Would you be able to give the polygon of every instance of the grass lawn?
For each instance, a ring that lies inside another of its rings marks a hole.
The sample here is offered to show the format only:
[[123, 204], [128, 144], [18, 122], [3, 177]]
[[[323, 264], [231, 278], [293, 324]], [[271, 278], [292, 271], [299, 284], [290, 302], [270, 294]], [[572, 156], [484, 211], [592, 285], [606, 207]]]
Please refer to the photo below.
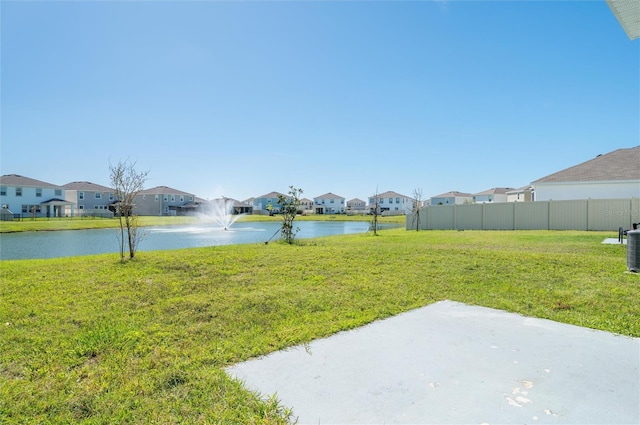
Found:
[[135, 260], [119, 264], [117, 254], [44, 260], [1, 261], [0, 269], [0, 423], [127, 423], [190, 424], [285, 423], [286, 407], [248, 392], [223, 372], [225, 366], [445, 299], [485, 306], [636, 337], [640, 336], [640, 275], [626, 272], [626, 252], [624, 246], [600, 244], [609, 233], [561, 231], [410, 231], [397, 229], [381, 231], [377, 238], [370, 233], [303, 240], [291, 246], [280, 243], [226, 246], [140, 253]]

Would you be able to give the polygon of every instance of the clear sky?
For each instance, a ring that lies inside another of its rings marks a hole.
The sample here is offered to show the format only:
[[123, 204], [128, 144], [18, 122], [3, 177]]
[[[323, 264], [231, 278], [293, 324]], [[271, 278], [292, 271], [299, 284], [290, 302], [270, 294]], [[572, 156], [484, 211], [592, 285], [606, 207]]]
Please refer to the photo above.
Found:
[[375, 193], [390, 190], [409, 196], [420, 187], [425, 199], [452, 190], [474, 193], [495, 187], [519, 187], [552, 173], [616, 149], [640, 145], [640, 40], [630, 41], [604, 0], [592, 1], [120, 1], [51, 1], [1, 1], [1, 174], [18, 174], [59, 185], [84, 180], [109, 186], [109, 164], [130, 158], [139, 170], [150, 170], [147, 187], [164, 185], [205, 198], [227, 196], [242, 200], [274, 191], [286, 193], [290, 185], [303, 189], [308, 199], [330, 192], [345, 197], [366, 199]]

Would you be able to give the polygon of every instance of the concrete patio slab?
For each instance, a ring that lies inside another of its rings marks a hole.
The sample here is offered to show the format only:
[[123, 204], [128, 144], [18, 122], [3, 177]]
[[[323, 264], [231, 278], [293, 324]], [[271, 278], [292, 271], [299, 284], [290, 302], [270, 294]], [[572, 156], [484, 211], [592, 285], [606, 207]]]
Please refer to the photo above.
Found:
[[283, 405], [291, 407], [300, 424], [515, 424], [640, 424], [640, 339], [620, 336], [605, 332], [449, 301], [437, 303], [301, 346], [235, 365], [227, 370], [228, 374], [244, 382], [247, 388], [266, 396], [275, 393]]

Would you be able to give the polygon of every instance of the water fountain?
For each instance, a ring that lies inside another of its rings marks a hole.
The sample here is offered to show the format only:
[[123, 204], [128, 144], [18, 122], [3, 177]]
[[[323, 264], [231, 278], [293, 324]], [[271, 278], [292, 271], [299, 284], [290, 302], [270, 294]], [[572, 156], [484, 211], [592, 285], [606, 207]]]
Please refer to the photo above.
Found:
[[234, 214], [233, 206], [236, 201], [230, 198], [223, 197], [211, 201], [205, 206], [205, 210], [203, 216], [217, 224], [225, 230], [229, 230], [233, 223], [239, 219], [242, 214]]

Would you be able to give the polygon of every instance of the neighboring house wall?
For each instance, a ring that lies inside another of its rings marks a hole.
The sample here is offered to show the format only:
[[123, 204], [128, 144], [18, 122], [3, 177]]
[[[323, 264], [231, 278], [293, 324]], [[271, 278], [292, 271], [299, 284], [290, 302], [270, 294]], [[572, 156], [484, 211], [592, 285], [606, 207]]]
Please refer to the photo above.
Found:
[[510, 188], [494, 188], [476, 194], [472, 197], [475, 203], [497, 203], [508, 202], [507, 192], [514, 189]]
[[532, 189], [529, 185], [528, 187], [512, 190], [507, 192], [507, 202], [530, 202], [533, 200], [532, 193]]
[[5, 206], [14, 214], [20, 214], [24, 216], [45, 217], [63, 216], [65, 207], [69, 203], [65, 201], [65, 191], [62, 187], [45, 182], [13, 174], [0, 177], [0, 206]]
[[315, 214], [343, 214], [345, 211], [345, 198], [339, 196], [332, 193], [328, 193], [314, 198], [314, 204], [313, 208]]
[[536, 183], [535, 188], [535, 201], [561, 200], [592, 199], [612, 199], [629, 198], [633, 197], [640, 198], [640, 179], [639, 181], [611, 182], [601, 181], [565, 183]]
[[141, 191], [134, 199], [134, 210], [136, 214], [144, 216], [172, 216], [177, 215], [182, 206], [186, 206], [195, 201], [195, 195], [193, 194], [181, 191], [164, 186], [159, 186], [154, 188]]

